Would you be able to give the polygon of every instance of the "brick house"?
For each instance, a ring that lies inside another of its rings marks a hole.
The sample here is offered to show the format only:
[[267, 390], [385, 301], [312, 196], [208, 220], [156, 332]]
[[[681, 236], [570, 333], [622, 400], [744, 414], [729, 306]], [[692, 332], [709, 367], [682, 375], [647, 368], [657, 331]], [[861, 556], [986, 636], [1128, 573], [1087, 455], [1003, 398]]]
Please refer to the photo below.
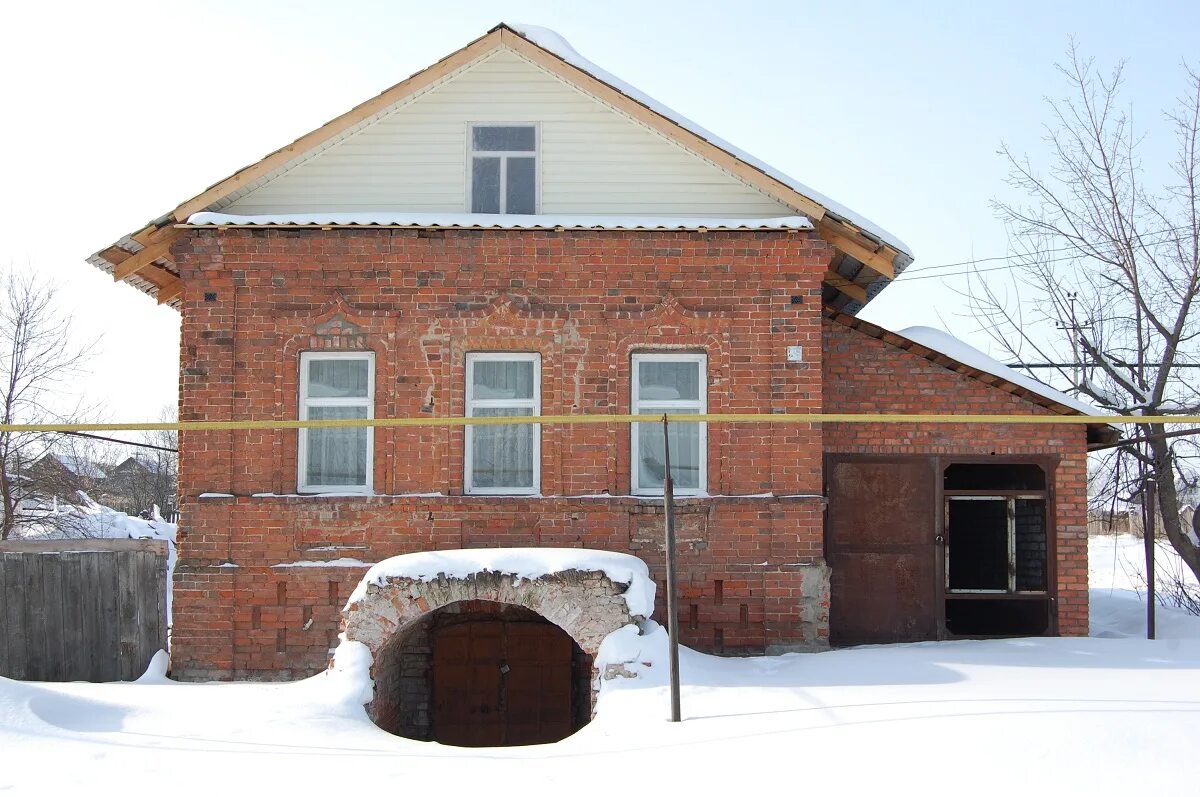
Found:
[[[182, 421], [660, 413], [995, 413], [1067, 417], [1086, 410], [1071, 399], [993, 364], [925, 329], [898, 335], [858, 319], [856, 313], [913, 260], [904, 244], [881, 228], [722, 141], [588, 62], [550, 31], [501, 25], [464, 48], [207, 190], [90, 258], [94, 264], [182, 314], [179, 417]], [[821, 649], [829, 645], [986, 635], [1087, 633], [1086, 453], [1113, 432], [1101, 425], [794, 424], [680, 424], [672, 450], [679, 505], [682, 640], [700, 650], [729, 654]], [[635, 553], [662, 579], [662, 444], [653, 424], [187, 431], [181, 435], [179, 558], [174, 587], [173, 672], [183, 678], [293, 679], [325, 668], [347, 597], [369, 563], [407, 552], [478, 547], [583, 547]], [[430, 670], [428, 642], [407, 654], [421, 673]], [[514, 611], [468, 605], [465, 614]]]

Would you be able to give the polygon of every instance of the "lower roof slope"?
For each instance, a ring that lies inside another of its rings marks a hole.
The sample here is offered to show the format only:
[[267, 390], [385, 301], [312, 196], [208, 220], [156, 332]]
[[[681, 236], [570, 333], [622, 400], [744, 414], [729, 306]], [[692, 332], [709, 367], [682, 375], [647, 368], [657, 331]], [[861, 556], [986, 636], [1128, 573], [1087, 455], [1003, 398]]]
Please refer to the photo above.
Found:
[[[1060, 415], [1104, 416], [1103, 412], [1080, 400], [1012, 369], [946, 332], [928, 327], [911, 327], [895, 332], [845, 313], [829, 310], [826, 315], [832, 321], [911, 353], [959, 374], [1020, 397]], [[1112, 443], [1120, 437], [1117, 427], [1098, 421], [1087, 424], [1089, 445]]]

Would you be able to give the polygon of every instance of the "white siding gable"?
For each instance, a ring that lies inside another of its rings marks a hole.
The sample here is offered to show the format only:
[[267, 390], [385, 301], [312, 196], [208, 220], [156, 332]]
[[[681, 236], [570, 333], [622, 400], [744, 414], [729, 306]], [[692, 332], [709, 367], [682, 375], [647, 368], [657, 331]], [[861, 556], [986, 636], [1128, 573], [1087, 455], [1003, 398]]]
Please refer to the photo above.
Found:
[[536, 122], [539, 128], [540, 212], [548, 214], [622, 214], [739, 217], [794, 215], [790, 209], [682, 147], [541, 69], [507, 48], [500, 48], [450, 79], [255, 188], [220, 208], [224, 213], [245, 214], [377, 211], [460, 212], [467, 210], [467, 141], [471, 122]]

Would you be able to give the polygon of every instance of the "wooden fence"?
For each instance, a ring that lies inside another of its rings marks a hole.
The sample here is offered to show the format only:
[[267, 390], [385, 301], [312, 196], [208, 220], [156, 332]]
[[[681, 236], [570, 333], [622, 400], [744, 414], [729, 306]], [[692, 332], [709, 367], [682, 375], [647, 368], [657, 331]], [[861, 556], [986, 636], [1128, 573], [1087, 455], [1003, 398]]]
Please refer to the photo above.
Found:
[[98, 681], [131, 680], [142, 674], [155, 652], [167, 648], [167, 542], [152, 540], [79, 539], [36, 542], [0, 542], [0, 677], [47, 681]]

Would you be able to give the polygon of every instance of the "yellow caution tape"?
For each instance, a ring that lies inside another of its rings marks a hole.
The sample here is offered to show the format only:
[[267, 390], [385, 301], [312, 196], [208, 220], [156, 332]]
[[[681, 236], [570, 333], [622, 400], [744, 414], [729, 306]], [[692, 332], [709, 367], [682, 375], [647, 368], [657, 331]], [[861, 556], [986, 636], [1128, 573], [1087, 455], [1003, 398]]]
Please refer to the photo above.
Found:
[[[537, 424], [552, 425], [658, 423], [665, 416], [653, 414], [620, 415], [612, 414], [578, 414], [572, 415], [465, 417], [417, 417], [321, 420], [275, 420], [152, 422], [130, 423], [0, 424], [0, 432], [202, 431], [347, 428], [446, 427]], [[802, 424], [840, 423], [861, 424], [1024, 424], [1033, 425], [1082, 424], [1142, 425], [1153, 424], [1200, 424], [1200, 415], [1158, 416], [1124, 416], [977, 414], [961, 415], [949, 414], [732, 413], [669, 414], [665, 417], [672, 423], [735, 423]]]

